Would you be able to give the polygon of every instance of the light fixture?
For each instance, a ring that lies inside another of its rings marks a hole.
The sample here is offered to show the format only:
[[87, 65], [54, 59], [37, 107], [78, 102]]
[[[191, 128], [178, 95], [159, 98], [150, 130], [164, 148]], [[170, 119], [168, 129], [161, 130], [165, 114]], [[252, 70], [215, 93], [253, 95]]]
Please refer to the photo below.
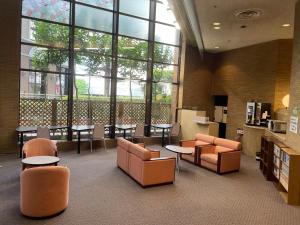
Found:
[[219, 22], [214, 22], [213, 25], [216, 26], [220, 26], [222, 24]]
[[286, 109], [287, 108], [289, 107], [289, 99], [290, 95], [288, 94], [284, 96], [282, 100], [282, 103]]
[[218, 30], [222, 28], [219, 26], [214, 26], [214, 29]]
[[283, 24], [282, 27], [290, 27], [292, 25], [288, 23], [285, 24]]
[[218, 46], [213, 47], [216, 49], [217, 49], [221, 48]]

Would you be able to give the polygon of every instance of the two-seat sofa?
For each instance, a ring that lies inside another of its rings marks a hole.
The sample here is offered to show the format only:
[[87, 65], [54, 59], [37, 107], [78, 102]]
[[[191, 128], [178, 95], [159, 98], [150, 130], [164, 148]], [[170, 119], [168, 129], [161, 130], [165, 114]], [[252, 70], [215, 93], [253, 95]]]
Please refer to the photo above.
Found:
[[226, 139], [218, 138], [213, 136], [201, 134], [196, 134], [195, 140], [184, 140], [180, 142], [180, 145], [184, 147], [195, 147], [194, 151], [192, 155], [181, 155], [182, 159], [195, 164], [196, 165], [207, 168], [220, 174], [237, 171], [240, 169], [241, 145], [242, 143]]
[[120, 168], [135, 180], [143, 187], [148, 186], [156, 185], [160, 184], [173, 183], [175, 179], [175, 167], [176, 161], [174, 157], [159, 157], [159, 152], [156, 151], [152, 151], [142, 147], [141, 145], [135, 144], [123, 138], [117, 138], [117, 166]]

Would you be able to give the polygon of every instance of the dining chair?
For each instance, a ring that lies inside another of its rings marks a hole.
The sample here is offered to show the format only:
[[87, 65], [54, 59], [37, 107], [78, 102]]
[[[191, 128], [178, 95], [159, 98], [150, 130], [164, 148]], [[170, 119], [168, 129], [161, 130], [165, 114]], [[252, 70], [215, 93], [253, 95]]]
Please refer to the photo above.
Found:
[[96, 124], [94, 127], [94, 129], [92, 135], [90, 135], [90, 141], [91, 153], [93, 150], [92, 145], [94, 140], [103, 140], [105, 150], [107, 150], [106, 146], [105, 137], [105, 125], [103, 124]]
[[180, 129], [181, 127], [179, 123], [174, 123], [172, 126], [171, 130], [170, 128], [169, 137], [169, 144], [171, 144], [172, 137], [173, 138], [179, 138], [180, 133]]
[[140, 138], [143, 139], [143, 144], [144, 142], [144, 135], [145, 137], [144, 133], [145, 129], [145, 125], [143, 124], [137, 124], [135, 130], [135, 131], [132, 137], [132, 142], [136, 139]]
[[41, 138], [50, 139], [50, 131], [48, 127], [37, 127], [37, 138]]

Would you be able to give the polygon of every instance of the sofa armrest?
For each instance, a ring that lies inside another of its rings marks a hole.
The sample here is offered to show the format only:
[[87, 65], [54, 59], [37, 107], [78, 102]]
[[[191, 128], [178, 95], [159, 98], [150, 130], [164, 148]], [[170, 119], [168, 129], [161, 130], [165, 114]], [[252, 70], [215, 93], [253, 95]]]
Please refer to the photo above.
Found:
[[160, 150], [145, 148], [150, 151], [151, 154], [151, 158], [159, 158], [160, 156]]
[[180, 140], [180, 146], [185, 147], [195, 147], [195, 142], [197, 141], [193, 140]]
[[218, 152], [218, 159], [217, 172], [221, 174], [224, 173], [233, 171], [237, 171], [240, 169], [240, 165], [241, 151], [239, 150], [232, 150], [234, 151]]
[[153, 185], [157, 184], [170, 183], [174, 182], [175, 178], [175, 171], [176, 159], [172, 157], [165, 157], [161, 158], [155, 158], [150, 160], [144, 161], [143, 160], [142, 181], [142, 185], [144, 186]]
[[215, 152], [214, 145], [205, 145], [203, 146], [195, 146], [195, 163], [199, 165], [201, 165], [201, 154], [214, 154]]

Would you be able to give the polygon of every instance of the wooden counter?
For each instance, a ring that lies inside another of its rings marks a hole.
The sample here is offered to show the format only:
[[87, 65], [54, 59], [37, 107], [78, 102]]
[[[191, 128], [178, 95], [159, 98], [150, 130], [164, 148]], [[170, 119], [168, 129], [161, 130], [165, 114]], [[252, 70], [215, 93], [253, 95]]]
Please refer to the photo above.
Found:
[[265, 134], [266, 128], [264, 127], [254, 126], [244, 125], [244, 134], [242, 140], [242, 150], [244, 154], [255, 157], [256, 156], [256, 152], [260, 152], [261, 146], [261, 137]]

